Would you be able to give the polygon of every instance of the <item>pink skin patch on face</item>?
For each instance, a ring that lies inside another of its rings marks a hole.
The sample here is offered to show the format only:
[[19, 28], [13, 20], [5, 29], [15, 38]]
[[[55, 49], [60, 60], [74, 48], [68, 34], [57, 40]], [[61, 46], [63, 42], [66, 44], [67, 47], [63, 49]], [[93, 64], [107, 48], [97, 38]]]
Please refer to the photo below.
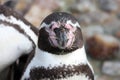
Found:
[[57, 47], [58, 45], [58, 43], [56, 39], [56, 35], [54, 31], [55, 28], [59, 28], [59, 24], [55, 22], [52, 22], [51, 26], [52, 25], [51, 29], [50, 27], [46, 27], [46, 30], [49, 34], [49, 40], [50, 44], [54, 47]]
[[68, 40], [66, 47], [69, 48], [71, 47], [75, 39], [75, 37], [74, 33], [76, 29], [77, 28], [70, 25], [71, 24], [66, 24], [65, 27], [66, 28], [69, 30], [69, 33], [67, 34]]
[[56, 29], [54, 28], [59, 28], [60, 26], [60, 24], [55, 22], [52, 22], [52, 30]]
[[56, 36], [50, 36], [49, 39], [50, 43], [53, 47], [57, 47], [58, 45], [58, 43], [55, 37]]
[[74, 33], [76, 29], [76, 27], [74, 27], [69, 24], [64, 24], [66, 25], [58, 23], [54, 22], [53, 21], [51, 29], [50, 27], [46, 27], [46, 30], [49, 34], [49, 40], [50, 44], [54, 47], [61, 47], [58, 43], [56, 39], [57, 39], [56, 35], [54, 31], [55, 28], [60, 28], [61, 25], [65, 27], [67, 30], [68, 28], [68, 33], [67, 31], [66, 35], [68, 39], [68, 40], [67, 44], [63, 47], [66, 48], [70, 48], [72, 46], [75, 39], [75, 37]]
[[75, 32], [76, 28], [70, 25], [71, 24], [66, 24], [65, 27], [66, 28], [70, 30], [71, 32]]

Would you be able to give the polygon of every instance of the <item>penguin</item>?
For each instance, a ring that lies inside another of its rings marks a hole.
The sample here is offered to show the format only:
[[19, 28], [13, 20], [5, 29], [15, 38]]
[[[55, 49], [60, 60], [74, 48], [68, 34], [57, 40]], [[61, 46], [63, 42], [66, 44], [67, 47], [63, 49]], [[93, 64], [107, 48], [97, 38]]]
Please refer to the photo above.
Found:
[[30, 53], [34, 51], [37, 44], [39, 30], [33, 26], [33, 25], [23, 18], [23, 16], [19, 14], [12, 9], [4, 5], [0, 5], [0, 72], [1, 72], [6, 68], [11, 65], [15, 62], [19, 63], [19, 60], [18, 60], [21, 56], [25, 55], [29, 55]]
[[94, 80], [94, 72], [92, 67], [89, 63], [87, 59], [86, 52], [85, 54], [84, 43], [81, 28], [76, 18], [71, 14], [64, 12], [54, 12], [46, 17], [42, 22], [39, 29], [38, 44], [37, 44], [35, 52], [33, 56], [31, 57], [30, 58], [28, 62], [21, 78], [21, 80]]

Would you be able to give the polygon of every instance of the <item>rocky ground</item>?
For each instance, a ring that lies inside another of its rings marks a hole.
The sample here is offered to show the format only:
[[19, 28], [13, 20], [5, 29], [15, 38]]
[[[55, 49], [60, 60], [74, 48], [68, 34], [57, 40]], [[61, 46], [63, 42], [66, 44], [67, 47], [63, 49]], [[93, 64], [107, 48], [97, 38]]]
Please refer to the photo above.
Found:
[[[27, 20], [37, 27], [39, 27], [40, 24], [43, 19], [49, 14], [55, 11], [63, 11], [68, 12], [74, 15], [78, 20], [82, 28], [83, 33], [84, 37], [86, 50], [88, 58], [91, 63], [93, 67], [95, 72], [95, 76], [96, 80], [120, 80], [120, 0], [12, 0], [16, 2], [12, 4], [13, 9], [14, 9], [19, 13], [24, 16]], [[0, 0], [1, 5], [2, 4], [8, 0]]]

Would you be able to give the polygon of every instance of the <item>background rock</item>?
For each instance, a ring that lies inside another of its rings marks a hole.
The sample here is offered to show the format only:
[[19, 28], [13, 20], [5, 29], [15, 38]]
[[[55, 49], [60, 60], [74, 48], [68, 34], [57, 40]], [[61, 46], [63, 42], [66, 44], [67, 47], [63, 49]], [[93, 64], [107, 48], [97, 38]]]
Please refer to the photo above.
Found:
[[95, 34], [104, 34], [105, 33], [104, 28], [100, 25], [90, 25], [86, 27], [84, 27], [82, 28], [83, 36], [85, 40], [91, 37]]
[[35, 26], [38, 27], [44, 18], [51, 13], [52, 13], [52, 11], [60, 7], [59, 6], [59, 5], [57, 1], [53, 0], [35, 0], [34, 3], [32, 3], [31, 7], [27, 14], [25, 16], [26, 19]]
[[103, 64], [102, 68], [102, 72], [105, 74], [112, 76], [120, 76], [120, 62], [118, 61], [105, 61]]
[[107, 12], [112, 12], [113, 13], [118, 11], [118, 4], [114, 1], [116, 0], [98, 0], [99, 7], [103, 10]]
[[111, 59], [115, 58], [117, 50], [118, 52], [119, 50], [119, 45], [120, 47], [119, 43], [120, 44], [118, 40], [112, 36], [104, 34], [96, 34], [92, 36], [86, 40], [86, 48], [87, 54], [88, 54], [94, 58], [100, 60], [104, 60]]
[[79, 21], [81, 25], [88, 25], [86, 26], [93, 24], [104, 24], [104, 23], [109, 21], [110, 19], [110, 15], [106, 13], [99, 11], [96, 11], [87, 13], [81, 15], [81, 13], [78, 17], [77, 15], [77, 18]]
[[69, 9], [73, 14], [75, 12], [80, 13], [87, 12], [91, 12], [96, 10], [96, 8], [95, 4], [93, 0], [75, 0], [73, 4], [69, 7]]

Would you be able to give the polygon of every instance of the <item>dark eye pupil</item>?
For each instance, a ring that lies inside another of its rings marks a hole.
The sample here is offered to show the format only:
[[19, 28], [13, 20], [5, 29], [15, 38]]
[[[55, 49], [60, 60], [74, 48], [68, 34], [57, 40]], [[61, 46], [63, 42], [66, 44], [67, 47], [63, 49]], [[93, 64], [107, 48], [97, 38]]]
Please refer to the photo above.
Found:
[[51, 29], [53, 25], [50, 25], [50, 29]]
[[55, 28], [54, 31], [56, 33], [60, 32], [60, 29], [59, 28]]

